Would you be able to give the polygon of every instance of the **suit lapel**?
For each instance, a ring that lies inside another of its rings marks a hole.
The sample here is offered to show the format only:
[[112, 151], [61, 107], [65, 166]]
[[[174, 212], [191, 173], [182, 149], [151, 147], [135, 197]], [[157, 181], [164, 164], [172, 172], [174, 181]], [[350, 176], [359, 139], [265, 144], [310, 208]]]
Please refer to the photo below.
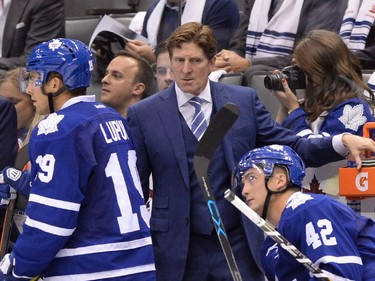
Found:
[[166, 90], [165, 94], [161, 96], [161, 102], [156, 105], [158, 113], [160, 117], [168, 138], [175, 155], [178, 165], [187, 188], [189, 187], [189, 179], [188, 164], [186, 154], [186, 149], [184, 143], [183, 135], [180, 121], [181, 119], [180, 113], [178, 107], [174, 86], [172, 86]]
[[29, 0], [19, 0], [15, 1], [12, 1], [11, 4], [9, 11], [4, 29], [3, 48], [2, 53], [3, 51], [4, 56], [7, 56], [10, 47], [10, 43], [13, 42], [14, 35], [16, 26], [19, 22], [23, 14], [25, 7], [26, 7]]
[[229, 92], [224, 90], [224, 88], [222, 84], [210, 81], [210, 86], [211, 94], [213, 102], [213, 105], [215, 109], [215, 112], [218, 112], [221, 108], [223, 106], [228, 102], [230, 101], [230, 94]]
[[[231, 92], [224, 88], [223, 84], [220, 83], [210, 82], [211, 90], [211, 94], [215, 110], [215, 112], [218, 112], [225, 104], [229, 102], [233, 102]], [[230, 140], [231, 139], [231, 135], [233, 130], [229, 130], [229, 131], [225, 136], [222, 143], [227, 166], [229, 170], [232, 170], [234, 166], [234, 160], [232, 148]]]

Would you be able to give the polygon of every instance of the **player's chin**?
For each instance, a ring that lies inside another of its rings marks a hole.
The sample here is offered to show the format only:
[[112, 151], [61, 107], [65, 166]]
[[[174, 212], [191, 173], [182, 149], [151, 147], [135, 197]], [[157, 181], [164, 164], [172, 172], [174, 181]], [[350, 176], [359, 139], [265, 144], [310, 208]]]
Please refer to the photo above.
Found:
[[100, 101], [103, 102], [108, 101], [110, 99], [110, 95], [108, 91], [103, 91], [101, 92]]

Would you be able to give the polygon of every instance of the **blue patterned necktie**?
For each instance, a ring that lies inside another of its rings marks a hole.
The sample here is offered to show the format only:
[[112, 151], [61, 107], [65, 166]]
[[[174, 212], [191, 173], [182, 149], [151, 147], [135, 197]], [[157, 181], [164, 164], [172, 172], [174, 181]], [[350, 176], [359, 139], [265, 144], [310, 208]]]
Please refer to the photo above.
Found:
[[206, 122], [204, 114], [202, 110], [201, 105], [203, 101], [200, 97], [194, 97], [189, 100], [190, 104], [194, 106], [195, 110], [195, 111], [191, 125], [191, 129], [197, 140], [199, 140], [202, 135], [206, 129], [207, 127], [207, 122]]

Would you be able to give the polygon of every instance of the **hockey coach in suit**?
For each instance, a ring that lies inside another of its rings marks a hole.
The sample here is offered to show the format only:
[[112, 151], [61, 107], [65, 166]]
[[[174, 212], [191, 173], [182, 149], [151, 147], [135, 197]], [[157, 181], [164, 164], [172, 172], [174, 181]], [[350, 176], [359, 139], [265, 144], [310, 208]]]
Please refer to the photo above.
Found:
[[264, 280], [259, 264], [260, 248], [264, 235], [224, 199], [224, 191], [229, 188], [232, 171], [236, 164], [244, 153], [256, 147], [276, 143], [288, 145], [295, 149], [309, 165], [319, 165], [342, 158], [347, 152], [346, 146], [351, 149], [359, 164], [360, 148], [367, 147], [374, 151], [375, 144], [372, 140], [350, 135], [339, 136], [308, 140], [297, 137], [290, 131], [279, 126], [265, 109], [252, 88], [228, 85], [208, 81], [208, 77], [215, 61], [216, 47], [216, 40], [211, 29], [207, 26], [194, 22], [179, 26], [168, 39], [167, 45], [176, 82], [168, 88], [131, 106], [128, 111], [128, 121], [132, 131], [137, 154], [137, 163], [144, 192], [148, 193], [150, 173], [153, 179], [153, 201], [150, 225], [152, 234], [157, 275], [157, 280], [169, 281], [192, 280], [232, 280], [231, 274], [217, 236], [193, 167], [193, 158], [195, 150], [204, 128], [223, 105], [229, 102], [236, 104], [240, 111], [239, 117], [222, 142], [212, 160], [208, 173], [214, 196], [243, 280]]

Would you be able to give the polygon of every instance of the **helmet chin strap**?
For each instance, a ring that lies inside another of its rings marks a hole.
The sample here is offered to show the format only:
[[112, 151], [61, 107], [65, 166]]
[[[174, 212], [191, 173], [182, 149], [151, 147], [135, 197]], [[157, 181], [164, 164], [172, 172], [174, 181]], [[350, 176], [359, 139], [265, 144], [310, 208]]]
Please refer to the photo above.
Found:
[[43, 85], [41, 88], [42, 94], [48, 97], [48, 101], [50, 112], [50, 113], [54, 113], [55, 112], [53, 102], [53, 98], [58, 96], [66, 90], [67, 90], [67, 87], [65, 86], [62, 87], [55, 93], [50, 92], [48, 93], [45, 91], [44, 84]]
[[277, 191], [272, 191], [268, 188], [268, 184], [269, 178], [268, 176], [266, 179], [265, 177], [265, 186], [267, 190], [267, 194], [265, 200], [263, 210], [261, 217], [265, 220], [267, 218], [267, 214], [270, 200], [272, 194], [277, 194], [284, 193], [288, 188], [292, 186], [290, 182], [287, 185], [283, 190]]

